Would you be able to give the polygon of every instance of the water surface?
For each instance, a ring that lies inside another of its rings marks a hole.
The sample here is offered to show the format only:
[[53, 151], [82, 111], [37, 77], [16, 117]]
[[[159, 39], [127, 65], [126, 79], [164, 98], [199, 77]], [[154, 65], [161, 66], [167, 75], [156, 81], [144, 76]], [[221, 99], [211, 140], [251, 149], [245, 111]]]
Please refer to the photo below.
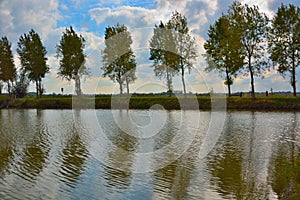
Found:
[[199, 159], [199, 151], [205, 139], [211, 117], [211, 112], [182, 111], [100, 110], [83, 110], [79, 111], [65, 110], [5, 110], [0, 110], [0, 199], [160, 199], [277, 199], [291, 190], [298, 180], [300, 171], [299, 165], [300, 129], [299, 121], [300, 113], [288, 112], [228, 112], [223, 130], [215, 145], [206, 157]]

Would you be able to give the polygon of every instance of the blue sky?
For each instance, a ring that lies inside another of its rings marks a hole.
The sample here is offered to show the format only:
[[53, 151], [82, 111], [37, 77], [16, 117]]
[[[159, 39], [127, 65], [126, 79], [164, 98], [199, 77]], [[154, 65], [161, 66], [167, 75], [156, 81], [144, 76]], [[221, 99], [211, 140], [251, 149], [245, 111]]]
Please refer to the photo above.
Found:
[[[33, 28], [38, 32], [48, 52], [48, 64], [51, 70], [43, 81], [47, 93], [59, 93], [62, 86], [66, 93], [73, 93], [73, 82], [68, 82], [56, 77], [59, 62], [55, 56], [55, 47], [58, 43], [65, 28], [71, 26], [86, 39], [86, 45], [85, 52], [87, 56], [86, 66], [90, 69], [91, 73], [90, 77], [86, 77], [83, 82], [83, 93], [111, 93], [118, 92], [118, 86], [108, 79], [101, 77], [101, 51], [104, 47], [103, 35], [106, 26], [112, 26], [118, 23], [124, 24], [129, 28], [134, 42], [132, 46], [137, 58], [137, 81], [131, 87], [131, 92], [160, 92], [165, 90], [164, 81], [155, 77], [149, 59], [148, 42], [152, 34], [154, 25], [161, 21], [167, 21], [173, 11], [177, 10], [187, 17], [191, 33], [196, 39], [199, 57], [190, 74], [186, 76], [188, 91], [199, 92], [206, 92], [211, 88], [220, 92], [227, 92], [218, 73], [205, 73], [202, 55], [204, 52], [203, 45], [207, 37], [207, 30], [210, 24], [220, 17], [222, 13], [226, 13], [233, 0], [188, 0], [184, 1], [152, 0], [139, 1], [135, 0], [126, 1], [120, 0], [111, 1], [99, 0], [51, 0], [47, 1], [37, 0], [0, 0], [0, 36], [7, 36], [12, 43], [16, 66], [20, 68], [20, 63], [15, 50], [19, 36]], [[256, 91], [267, 91], [272, 87], [275, 91], [287, 91], [291, 90], [288, 77], [284, 78], [273, 69], [264, 75], [264, 80], [260, 77], [255, 78]], [[274, 15], [280, 3], [286, 4], [291, 3], [300, 7], [299, 0], [240, 0], [249, 5], [258, 5], [261, 11], [266, 13], [271, 19]], [[236, 80], [232, 88], [234, 92], [250, 90], [250, 82], [249, 77], [240, 75]], [[173, 81], [175, 90], [182, 90], [180, 77], [176, 77]], [[34, 91], [34, 84], [30, 84], [30, 91]], [[298, 69], [297, 79], [300, 79], [300, 73]], [[299, 80], [296, 87], [300, 88]]]

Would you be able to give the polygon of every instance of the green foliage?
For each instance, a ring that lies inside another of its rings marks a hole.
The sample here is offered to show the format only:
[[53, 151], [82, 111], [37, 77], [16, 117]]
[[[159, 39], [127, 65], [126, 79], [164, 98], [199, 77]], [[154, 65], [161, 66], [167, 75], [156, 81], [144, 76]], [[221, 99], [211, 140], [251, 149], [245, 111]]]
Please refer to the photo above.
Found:
[[118, 82], [120, 87], [120, 94], [124, 93], [123, 92], [123, 85], [125, 82], [127, 89], [127, 93], [129, 93], [129, 84], [134, 82], [136, 79], [135, 73], [136, 69], [136, 62], [134, 54], [131, 48], [132, 41], [131, 36], [125, 25], [118, 24], [112, 27], [108, 26], [105, 30], [105, 48], [102, 53], [102, 59], [103, 65], [101, 68], [103, 71], [103, 77], [108, 77], [112, 80]]
[[22, 71], [28, 75], [29, 80], [35, 82], [36, 84], [36, 92], [37, 98], [40, 94], [39, 90], [40, 92], [42, 78], [44, 78], [45, 74], [49, 72], [49, 68], [47, 64], [46, 63], [47, 59], [46, 55], [47, 53], [46, 49], [43, 45], [39, 36], [32, 28], [29, 33], [30, 34], [25, 34], [20, 36], [18, 44], [17, 52], [18, 52], [22, 67]]
[[290, 74], [290, 82], [293, 88], [294, 96], [296, 96], [296, 69], [300, 64], [300, 36], [300, 9], [291, 4], [288, 6], [281, 4], [275, 16], [272, 21], [272, 29], [270, 30], [269, 45], [269, 51], [271, 55], [270, 57], [274, 64], [278, 65], [277, 71], [283, 75], [287, 72], [291, 73]]
[[180, 71], [182, 80], [183, 88], [183, 92], [186, 96], [186, 89], [184, 75], [185, 77], [185, 72], [187, 69], [189, 73], [193, 66], [193, 62], [196, 60], [197, 54], [195, 40], [190, 34], [189, 31], [186, 17], [181, 15], [179, 12], [175, 11], [167, 24], [167, 28], [171, 29], [172, 31], [173, 37], [174, 39], [176, 52], [173, 52], [177, 55], [174, 59], [178, 61], [178, 71]]
[[206, 58], [208, 65], [205, 70], [209, 72], [213, 70], [217, 70], [221, 74], [225, 74], [225, 80], [224, 84], [228, 86], [228, 96], [231, 96], [231, 92], [230, 85], [232, 85], [234, 79], [237, 75], [237, 71], [243, 66], [244, 56], [242, 53], [243, 47], [241, 40], [237, 39], [241, 37], [242, 35], [231, 22], [227, 15], [224, 15], [218, 19], [214, 24], [209, 27], [208, 34], [209, 38], [204, 45], [204, 47], [206, 50]]
[[178, 12], [176, 10], [172, 15], [170, 20], [165, 24], [162, 22], [157, 26], [155, 24], [154, 33], [150, 41], [150, 60], [153, 60], [153, 64], [155, 75], [160, 78], [166, 78], [167, 82], [168, 92], [172, 91], [172, 77], [180, 72], [182, 79], [183, 87], [183, 91], [186, 95], [186, 90], [184, 76], [186, 70], [190, 71], [196, 58], [196, 49], [195, 42], [194, 38], [190, 35], [189, 30], [187, 24], [187, 19]]
[[172, 31], [166, 27], [166, 25], [161, 22], [159, 23], [161, 24], [155, 26], [153, 35], [149, 42], [150, 48], [150, 60], [153, 60], [153, 64], [152, 66], [154, 69], [155, 76], [159, 77], [160, 79], [165, 78], [167, 81], [166, 86], [167, 84], [168, 91], [171, 96], [173, 89], [172, 83], [172, 79], [178, 72], [178, 63], [179, 57], [176, 53], [175, 41], [173, 37]]
[[14, 85], [12, 90], [15, 97], [17, 98], [21, 98], [25, 96], [26, 96], [29, 84], [29, 82], [27, 78], [23, 72], [20, 76], [18, 82], [17, 80], [15, 85]]
[[0, 40], [0, 80], [7, 83], [7, 89], [10, 96], [11, 92], [11, 86], [15, 80], [16, 78], [16, 68], [14, 64], [13, 55], [11, 49], [11, 44], [8, 40], [7, 37], [2, 37]]
[[74, 80], [75, 80], [75, 93], [78, 95], [82, 95], [80, 79], [83, 75], [87, 75], [89, 74], [88, 70], [84, 64], [85, 64], [85, 55], [83, 52], [83, 50], [85, 46], [85, 41], [83, 37], [75, 32], [71, 26], [70, 29], [66, 28], [66, 30], [63, 34], [59, 44], [56, 47], [57, 53], [57, 57], [62, 59], [59, 60], [60, 65], [58, 71], [58, 75], [63, 78], [69, 81]]
[[235, 28], [235, 30], [241, 33], [241, 37], [237, 38], [242, 43], [243, 47], [242, 55], [245, 59], [244, 62], [245, 64], [241, 70], [245, 75], [250, 75], [251, 83], [252, 96], [253, 100], [255, 97], [254, 80], [254, 76], [261, 76], [264, 72], [268, 65], [266, 51], [268, 27], [269, 20], [265, 14], [260, 12], [258, 6], [251, 7], [247, 5], [243, 5], [239, 2], [235, 1], [230, 8], [228, 12], [229, 19]]

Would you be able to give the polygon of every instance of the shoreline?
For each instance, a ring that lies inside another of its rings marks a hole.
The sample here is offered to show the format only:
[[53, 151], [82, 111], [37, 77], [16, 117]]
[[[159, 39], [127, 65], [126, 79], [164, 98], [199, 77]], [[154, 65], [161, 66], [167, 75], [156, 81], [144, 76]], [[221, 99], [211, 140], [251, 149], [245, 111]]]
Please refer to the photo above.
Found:
[[0, 99], [0, 105], [1, 109], [71, 109], [75, 108], [82, 109], [131, 109], [133, 110], [138, 109], [142, 110], [151, 109], [180, 110], [211, 110], [212, 106], [214, 110], [243, 111], [292, 111], [296, 112], [300, 111], [300, 97], [284, 96], [259, 97], [253, 100], [249, 97], [230, 97], [225, 99], [217, 96], [213, 100], [213, 104], [209, 95], [203, 96], [188, 96], [185, 98], [182, 96], [178, 97], [174, 96], [170, 97], [164, 96], [148, 96], [133, 96], [129, 98], [126, 96], [102, 96], [94, 98], [87, 96], [73, 98], [68, 96], [50, 97], [43, 97], [39, 98], [31, 97], [27, 97], [19, 99], [7, 100], [9, 99]]

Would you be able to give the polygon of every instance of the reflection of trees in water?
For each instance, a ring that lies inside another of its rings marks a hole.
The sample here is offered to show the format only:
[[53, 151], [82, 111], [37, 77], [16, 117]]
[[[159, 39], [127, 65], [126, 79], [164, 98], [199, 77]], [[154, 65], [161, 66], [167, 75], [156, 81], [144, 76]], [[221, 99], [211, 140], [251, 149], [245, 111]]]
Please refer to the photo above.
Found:
[[[300, 153], [299, 130], [299, 121], [297, 113], [293, 113], [291, 117], [288, 118], [289, 125], [283, 131], [282, 136], [278, 144], [279, 148], [273, 160], [274, 172], [274, 180], [272, 184], [274, 191], [282, 197], [283, 197], [295, 194], [297, 190], [299, 192], [300, 186]], [[297, 199], [299, 198], [299, 194], [298, 195]]]
[[[121, 190], [125, 190], [131, 184], [132, 174], [132, 167], [134, 160], [134, 154], [136, 151], [138, 144], [138, 139], [128, 134], [120, 129], [113, 118], [110, 111], [106, 116], [104, 129], [105, 133], [109, 139], [109, 140], [116, 146], [107, 150], [107, 156], [108, 158], [107, 163], [104, 167], [104, 178], [106, 182], [107, 189], [112, 192], [114, 189]], [[115, 111], [113, 112], [117, 112], [116, 117], [121, 120], [126, 118], [127, 120], [129, 117], [129, 112], [124, 110]], [[132, 126], [128, 126], [126, 131], [134, 131], [136, 130], [131, 130]], [[118, 123], [122, 123], [120, 120]]]
[[251, 112], [250, 125], [249, 140], [245, 147], [244, 151], [243, 160], [242, 174], [243, 180], [243, 184], [242, 193], [244, 193], [243, 198], [254, 199], [269, 199], [275, 198], [276, 195], [273, 190], [270, 184], [270, 171], [269, 171], [272, 154], [274, 150], [273, 142], [272, 141], [274, 136], [272, 136], [275, 125], [270, 113], [261, 113]]
[[13, 135], [7, 126], [7, 120], [11, 119], [10, 118], [10, 114], [11, 110], [1, 110], [0, 108], [0, 142], [1, 140], [0, 147], [0, 179], [4, 176], [7, 171], [9, 171], [10, 165], [13, 161], [14, 153], [15, 149], [15, 145]]
[[210, 162], [212, 174], [215, 178], [219, 187], [219, 193], [220, 193], [231, 198], [233, 196], [238, 199], [265, 199], [274, 198], [275, 194], [270, 184], [270, 178], [271, 174], [270, 169], [272, 154], [274, 147], [272, 140], [272, 130], [276, 129], [275, 122], [271, 120], [263, 113], [248, 112], [246, 113], [228, 113], [226, 124], [221, 140], [221, 145], [212, 161]]
[[243, 188], [242, 166], [242, 162], [243, 140], [242, 141], [239, 134], [234, 128], [234, 118], [231, 113], [228, 113], [227, 116], [224, 129], [220, 139], [222, 142], [218, 148], [218, 152], [210, 157], [210, 161], [212, 158], [212, 162], [209, 162], [208, 168], [211, 169], [212, 176], [216, 178], [219, 187], [217, 189], [219, 193], [229, 197], [234, 195], [237, 199], [241, 199], [242, 195], [244, 195], [242, 190]]
[[0, 174], [5, 170], [11, 170], [7, 168], [10, 163], [15, 166], [10, 166], [13, 170], [14, 174], [28, 181], [33, 182], [43, 169], [46, 162], [47, 161], [51, 143], [48, 139], [48, 135], [47, 128], [44, 123], [43, 111], [39, 110], [36, 111], [30, 110], [2, 110], [0, 117], [1, 131], [0, 140], [1, 141], [0, 148]]
[[25, 179], [29, 177], [29, 181], [35, 180], [36, 178], [44, 168], [45, 164], [48, 159], [50, 148], [51, 143], [48, 138], [49, 134], [48, 134], [46, 125], [44, 123], [43, 115], [43, 111], [41, 110], [37, 110], [36, 113], [36, 117], [31, 125], [32, 126], [34, 127], [34, 131], [35, 133], [31, 142], [26, 144], [26, 146], [23, 150], [23, 152], [19, 165], [21, 166], [20, 169], [20, 173]]
[[12, 161], [14, 153], [14, 147], [12, 142], [8, 142], [10, 143], [4, 143], [7, 145], [2, 145], [1, 144], [0, 149], [0, 180], [3, 175], [4, 177], [5, 172], [9, 170], [8, 168]]
[[178, 130], [178, 128], [180, 125], [180, 119], [176, 119], [181, 117], [175, 114], [179, 114], [177, 113], [173, 113], [172, 111], [168, 111], [170, 112], [167, 112], [167, 119], [166, 123], [160, 132], [155, 135], [154, 140], [154, 147], [153, 151], [154, 151], [158, 150], [171, 143], [172, 140], [175, 136]]
[[[191, 182], [192, 176], [193, 171], [197, 160], [200, 147], [199, 141], [194, 140], [187, 151], [178, 159], [166, 166], [154, 172], [153, 177], [154, 190], [156, 194], [157, 198], [162, 197], [171, 197], [175, 199], [184, 199], [188, 197], [188, 190]], [[174, 112], [168, 112], [168, 117], [166, 126], [164, 128], [164, 132], [156, 139], [158, 139], [155, 143], [154, 149], [159, 149], [166, 145], [170, 144], [175, 135], [176, 131], [178, 131], [173, 129], [179, 125], [176, 119], [177, 115], [173, 116]], [[176, 157], [176, 149], [171, 149], [164, 155], [160, 155], [156, 158], [153, 158], [159, 162], [165, 159], [170, 159], [170, 157]], [[186, 123], [183, 122], [181, 131], [185, 131], [187, 135]], [[183, 112], [183, 121], [188, 120], [188, 116], [184, 116], [187, 114]], [[174, 155], [171, 154], [174, 153]]]
[[[114, 110], [114, 111], [108, 112], [106, 113], [105, 118], [101, 119], [102, 127], [108, 139], [116, 146], [126, 151], [130, 151], [130, 152], [135, 150], [137, 144], [137, 140], [134, 136], [127, 134], [130, 132], [137, 131], [132, 129], [133, 127], [127, 122], [130, 121], [129, 111], [127, 110]], [[127, 128], [126, 132], [120, 129], [118, 124], [122, 125], [121, 126], [121, 127], [125, 127]], [[113, 112], [115, 113], [115, 119], [112, 113]], [[125, 124], [128, 123], [127, 125]]]
[[75, 112], [75, 119], [76, 119], [73, 123], [69, 123], [65, 125], [71, 126], [67, 129], [70, 132], [67, 136], [65, 145], [61, 152], [60, 158], [61, 162], [60, 175], [61, 173], [61, 181], [65, 183], [67, 186], [71, 187], [75, 187], [75, 183], [80, 179], [80, 175], [84, 172], [84, 165], [86, 160], [88, 156], [88, 151], [85, 144], [80, 136], [80, 135], [84, 133], [84, 127], [81, 121], [80, 116], [80, 111]]

